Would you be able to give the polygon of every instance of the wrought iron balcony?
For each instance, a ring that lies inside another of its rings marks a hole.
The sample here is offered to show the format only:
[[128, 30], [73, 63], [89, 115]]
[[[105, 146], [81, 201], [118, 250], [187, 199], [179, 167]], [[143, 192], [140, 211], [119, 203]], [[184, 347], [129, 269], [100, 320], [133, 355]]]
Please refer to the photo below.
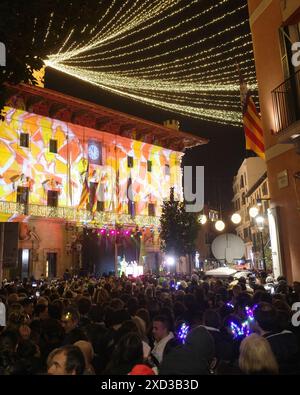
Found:
[[138, 215], [133, 217], [127, 214], [123, 214], [108, 212], [96, 212], [94, 218], [93, 217], [90, 211], [84, 210], [77, 210], [77, 208], [71, 207], [54, 207], [32, 204], [23, 204], [11, 202], [0, 201], [0, 213], [14, 215], [21, 215], [45, 218], [55, 218], [64, 219], [69, 222], [84, 223], [99, 226], [120, 224], [136, 226], [137, 225], [141, 227], [146, 226], [159, 226], [159, 218], [150, 216]]
[[290, 126], [296, 122], [300, 120], [300, 69], [288, 79], [272, 91], [272, 97], [274, 113], [275, 121], [275, 132], [277, 133], [286, 130]]

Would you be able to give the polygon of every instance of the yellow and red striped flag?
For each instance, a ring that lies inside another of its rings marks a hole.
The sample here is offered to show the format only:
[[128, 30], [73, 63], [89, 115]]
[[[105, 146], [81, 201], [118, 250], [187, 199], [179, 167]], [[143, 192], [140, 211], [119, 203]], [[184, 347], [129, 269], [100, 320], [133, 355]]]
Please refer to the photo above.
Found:
[[77, 209], [86, 209], [86, 205], [89, 199], [89, 186], [88, 182], [89, 170], [89, 163], [85, 172], [85, 173], [81, 195], [80, 201], [78, 206]]
[[100, 180], [97, 184], [97, 186], [95, 191], [93, 204], [92, 209], [92, 213], [94, 217], [95, 212], [96, 214], [98, 203], [98, 197], [101, 183]]
[[242, 105], [243, 113], [243, 122], [245, 135], [246, 145], [246, 149], [254, 152], [260, 157], [265, 160], [265, 150], [263, 133], [263, 129], [261, 119], [246, 83], [243, 78], [240, 71], [239, 67], [238, 67], [240, 82], [241, 101]]

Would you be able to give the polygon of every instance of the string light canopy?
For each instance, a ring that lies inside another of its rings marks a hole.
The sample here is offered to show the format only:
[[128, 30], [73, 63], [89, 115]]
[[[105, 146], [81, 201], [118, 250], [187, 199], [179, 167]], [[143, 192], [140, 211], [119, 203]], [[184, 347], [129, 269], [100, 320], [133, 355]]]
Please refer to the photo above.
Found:
[[[251, 37], [248, 18], [247, 0], [240, 0], [238, 7], [235, 0], [209, 0], [209, 4], [200, 0], [185, 1], [181, 0], [126, 0], [120, 3], [115, 0], [109, 2], [100, 1], [103, 12], [96, 25], [80, 26], [80, 34], [87, 39], [77, 40], [76, 26], [68, 32], [62, 40], [60, 47], [48, 55], [44, 62], [47, 66], [88, 82], [114, 94], [155, 107], [210, 122], [238, 126], [242, 125], [242, 118], [240, 104], [239, 81], [235, 64], [239, 64], [257, 102], [257, 89]], [[45, 36], [46, 42], [56, 15], [51, 13]]]

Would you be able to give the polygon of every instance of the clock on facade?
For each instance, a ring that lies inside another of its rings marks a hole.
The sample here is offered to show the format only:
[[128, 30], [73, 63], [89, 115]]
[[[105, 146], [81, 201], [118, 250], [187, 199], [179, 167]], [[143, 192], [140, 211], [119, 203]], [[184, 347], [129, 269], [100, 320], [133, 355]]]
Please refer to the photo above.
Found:
[[88, 149], [88, 155], [90, 160], [93, 161], [99, 161], [100, 157], [100, 150], [97, 144], [93, 143], [90, 143]]

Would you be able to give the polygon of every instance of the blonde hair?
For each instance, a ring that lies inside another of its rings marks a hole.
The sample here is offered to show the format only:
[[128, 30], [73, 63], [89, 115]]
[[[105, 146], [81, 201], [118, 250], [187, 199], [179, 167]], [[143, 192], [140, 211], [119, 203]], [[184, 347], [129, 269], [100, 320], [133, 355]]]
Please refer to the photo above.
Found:
[[278, 374], [278, 365], [269, 343], [265, 338], [260, 336], [257, 334], [251, 334], [242, 341], [240, 347], [239, 366], [242, 371], [247, 374], [259, 374], [257, 373], [266, 374]]

